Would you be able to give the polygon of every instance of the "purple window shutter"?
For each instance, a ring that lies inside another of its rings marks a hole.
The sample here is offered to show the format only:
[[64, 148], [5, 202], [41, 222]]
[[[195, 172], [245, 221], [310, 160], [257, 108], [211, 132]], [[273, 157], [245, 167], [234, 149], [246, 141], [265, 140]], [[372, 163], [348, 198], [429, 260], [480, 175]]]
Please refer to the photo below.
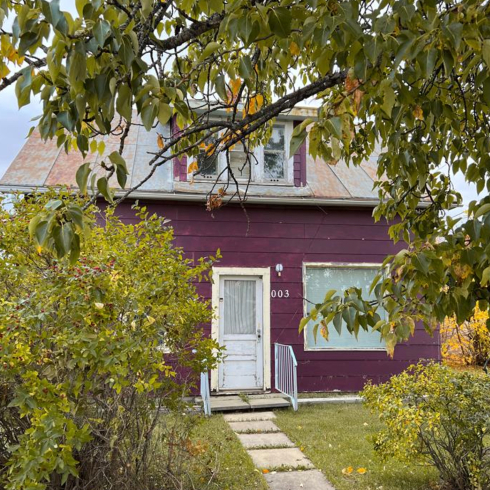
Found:
[[[306, 185], [306, 139], [298, 149], [294, 156], [294, 186], [298, 187], [302, 187]], [[294, 128], [301, 123], [300, 121], [294, 121]]]
[[[176, 157], [173, 162], [174, 166], [174, 179], [178, 179], [180, 181], [187, 181], [187, 158], [185, 155], [178, 158]], [[173, 137], [179, 135], [180, 129], [177, 124], [176, 120], [176, 116], [174, 116], [171, 121], [171, 133]]]

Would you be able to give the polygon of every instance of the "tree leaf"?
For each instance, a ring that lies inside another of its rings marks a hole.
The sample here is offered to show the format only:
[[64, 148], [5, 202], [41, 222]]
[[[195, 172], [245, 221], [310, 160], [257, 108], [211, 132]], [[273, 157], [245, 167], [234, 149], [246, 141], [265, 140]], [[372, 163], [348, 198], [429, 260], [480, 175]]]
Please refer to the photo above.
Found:
[[142, 13], [143, 17], [147, 18], [152, 11], [153, 5], [153, 0], [141, 0]]
[[118, 95], [116, 103], [116, 109], [120, 115], [129, 121], [132, 117], [132, 99], [133, 95], [131, 90], [127, 84], [121, 84], [118, 89]]
[[238, 70], [240, 75], [244, 80], [248, 80], [251, 76], [253, 73], [253, 69], [250, 57], [247, 55], [245, 55], [240, 58], [239, 66]]
[[108, 202], [112, 203], [113, 199], [111, 194], [109, 190], [107, 177], [102, 177], [97, 180], [97, 188], [100, 193]]
[[169, 104], [168, 104], [164, 102], [160, 102], [159, 106], [158, 119], [161, 125], [164, 126], [167, 124], [170, 119], [172, 115], [172, 110]]
[[87, 194], [87, 184], [89, 175], [91, 171], [90, 164], [88, 161], [79, 167], [76, 173], [76, 181], [81, 194], [83, 195]]
[[213, 41], [207, 44], [202, 53], [201, 58], [203, 60], [209, 57], [221, 47], [221, 44], [217, 42]]
[[482, 56], [487, 67], [490, 68], [490, 39], [485, 39], [482, 44]]
[[487, 203], [478, 208], [474, 215], [474, 219], [481, 217], [481, 216], [490, 212], [490, 203]]
[[482, 285], [480, 286], [485, 286], [489, 283], [490, 279], [490, 267], [488, 267], [483, 270], [483, 271], [480, 284]]
[[305, 128], [299, 134], [295, 135], [293, 135], [290, 142], [289, 155], [292, 156], [296, 154], [298, 150], [305, 140], [307, 136], [307, 132]]
[[284, 7], [276, 7], [269, 12], [268, 19], [269, 26], [271, 31], [279, 37], [284, 38], [288, 37], [291, 31], [292, 14], [291, 14], [290, 10]]

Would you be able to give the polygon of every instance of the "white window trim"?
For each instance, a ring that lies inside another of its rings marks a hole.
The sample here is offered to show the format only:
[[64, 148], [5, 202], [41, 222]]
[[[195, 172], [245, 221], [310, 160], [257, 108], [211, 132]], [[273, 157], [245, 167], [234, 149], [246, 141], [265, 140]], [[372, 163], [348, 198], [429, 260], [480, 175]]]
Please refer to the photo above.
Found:
[[[302, 274], [303, 278], [303, 316], [307, 315], [306, 283], [306, 272], [307, 268], [333, 268], [344, 269], [349, 268], [368, 269], [381, 268], [382, 263], [364, 263], [328, 262], [303, 262], [303, 270]], [[329, 351], [332, 352], [379, 352], [383, 351], [386, 352], [386, 347], [384, 346], [367, 348], [363, 347], [356, 348], [334, 347], [309, 347], [307, 343], [307, 327], [306, 325], [303, 331], [304, 341], [304, 351], [313, 352]]]
[[[290, 143], [293, 131], [293, 123], [290, 121], [284, 121], [278, 120], [276, 124], [284, 127], [285, 150], [285, 178], [280, 180], [274, 181], [265, 179], [264, 174], [264, 146], [257, 146], [252, 152], [256, 158], [251, 157], [250, 167], [251, 175], [250, 182], [246, 179], [235, 177], [239, 184], [261, 185], [284, 186], [294, 186], [294, 155], [289, 155]], [[204, 177], [199, 174], [194, 177], [195, 182], [213, 182], [220, 176], [218, 181], [221, 182], [228, 180], [228, 171], [219, 176], [226, 166], [226, 155], [222, 152], [218, 155], [217, 170], [217, 174], [209, 177]], [[187, 158], [187, 168], [195, 159], [191, 158]], [[241, 145], [240, 141], [237, 145]]]
[[[263, 357], [264, 371], [263, 375], [264, 385], [264, 390], [271, 390], [271, 341], [270, 320], [271, 316], [270, 305], [270, 300], [271, 278], [270, 268], [221, 267], [212, 267], [212, 306], [213, 316], [211, 324], [211, 338], [219, 342], [219, 332], [220, 324], [219, 319], [220, 299], [220, 276], [260, 276], [262, 280], [263, 308]], [[211, 371], [211, 390], [217, 391], [219, 387], [219, 381], [218, 368]]]

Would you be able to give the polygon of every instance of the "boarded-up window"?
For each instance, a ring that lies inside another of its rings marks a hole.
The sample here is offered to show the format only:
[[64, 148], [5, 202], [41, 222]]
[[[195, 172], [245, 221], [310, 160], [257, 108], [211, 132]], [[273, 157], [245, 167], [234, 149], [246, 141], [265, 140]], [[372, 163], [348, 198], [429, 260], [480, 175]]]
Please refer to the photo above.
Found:
[[[346, 266], [317, 266], [308, 265], [306, 269], [305, 282], [307, 311], [309, 312], [314, 305], [323, 302], [326, 292], [334, 288], [341, 295], [345, 289], [352, 286], [362, 289], [364, 298], [375, 298], [369, 292], [372, 281], [380, 269], [375, 266], [369, 267], [352, 265]], [[312, 323], [306, 326], [306, 344], [308, 349], [342, 349], [346, 350], [365, 349], [385, 349], [379, 332], [365, 331], [361, 328], [357, 338], [348, 332], [343, 322], [340, 335], [331, 323], [329, 327], [329, 341], [322, 336], [319, 329], [315, 340]], [[382, 317], [386, 313], [377, 311]]]

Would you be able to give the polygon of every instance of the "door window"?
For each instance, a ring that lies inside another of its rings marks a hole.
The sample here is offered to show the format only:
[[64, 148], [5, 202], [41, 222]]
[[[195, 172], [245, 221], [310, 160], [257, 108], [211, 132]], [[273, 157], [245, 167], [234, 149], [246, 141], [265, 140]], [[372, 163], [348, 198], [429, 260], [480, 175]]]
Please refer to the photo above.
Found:
[[235, 334], [255, 334], [256, 330], [256, 281], [250, 280], [224, 280], [224, 326], [224, 335]]

